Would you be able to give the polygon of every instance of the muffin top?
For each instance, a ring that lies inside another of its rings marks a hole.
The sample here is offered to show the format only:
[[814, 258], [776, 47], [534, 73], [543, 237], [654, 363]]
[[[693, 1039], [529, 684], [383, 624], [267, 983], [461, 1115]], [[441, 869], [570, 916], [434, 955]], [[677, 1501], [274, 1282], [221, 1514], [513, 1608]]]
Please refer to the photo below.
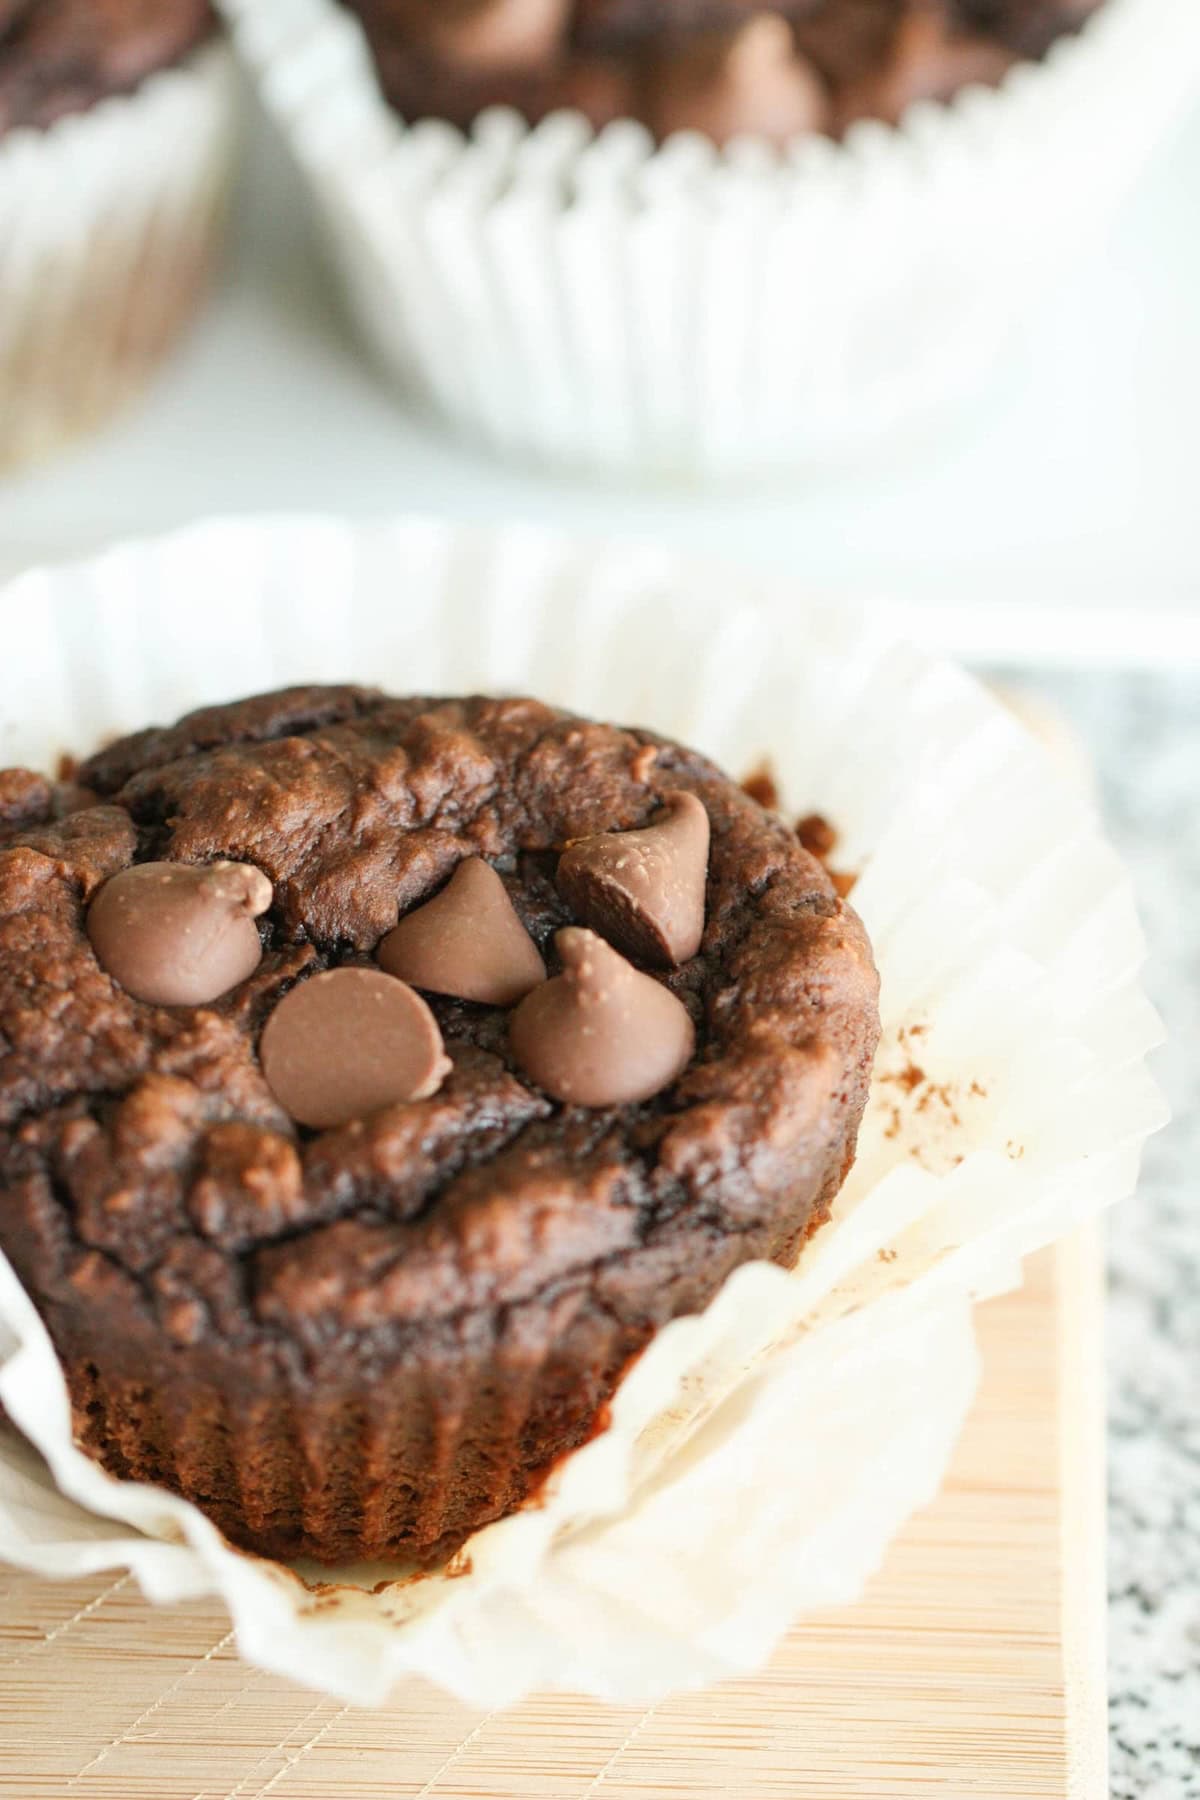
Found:
[[831, 1147], [851, 1145], [877, 1035], [877, 980], [863, 927], [793, 831], [699, 755], [644, 731], [594, 724], [526, 699], [400, 700], [345, 686], [288, 691], [202, 712], [113, 744], [56, 787], [24, 770], [0, 775], [0, 1244], [41, 1295], [135, 1308], [182, 1348], [209, 1338], [247, 1345], [282, 1332], [315, 1348], [361, 1332], [401, 1333], [542, 1293], [591, 1269], [619, 1289], [626, 1262], [659, 1244], [736, 1239], [792, 1206], [795, 1242], [828, 1200]]
[[511, 104], [533, 121], [562, 106], [580, 110], [598, 127], [623, 116], [641, 119], [659, 139], [681, 129], [695, 129], [722, 143], [742, 133], [782, 142], [807, 133], [839, 134], [859, 118], [894, 122], [917, 100], [945, 100], [970, 83], [996, 84], [1019, 56], [1040, 56], [1059, 35], [1077, 28], [1100, 0], [489, 0], [487, 0], [344, 0], [364, 23], [388, 98], [406, 118], [441, 117], [465, 126], [488, 104]]
[[208, 0], [0, 0], [0, 134], [21, 127], [46, 128], [63, 116], [85, 110], [109, 96], [130, 93], [147, 77], [178, 62], [212, 32], [216, 24]]

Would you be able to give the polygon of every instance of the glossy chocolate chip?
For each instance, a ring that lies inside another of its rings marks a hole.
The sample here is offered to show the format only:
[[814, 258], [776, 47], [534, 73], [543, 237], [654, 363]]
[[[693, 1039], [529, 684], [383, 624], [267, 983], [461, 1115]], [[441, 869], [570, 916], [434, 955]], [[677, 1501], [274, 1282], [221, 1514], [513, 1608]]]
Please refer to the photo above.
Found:
[[391, 1105], [427, 1098], [438, 1090], [451, 1068], [438, 1025], [424, 1000], [407, 985], [389, 975], [365, 968], [346, 968], [318, 975], [292, 989], [275, 1009], [263, 1033], [259, 1049], [264, 1075], [281, 1106], [299, 1124], [324, 1129], [342, 1125]]
[[136, 999], [164, 1006], [196, 1006], [211, 1003], [248, 978], [260, 964], [262, 950], [255, 919], [271, 905], [273, 889], [265, 874], [250, 865], [226, 862], [200, 866], [160, 862], [135, 865], [110, 878], [99, 890], [88, 911], [87, 932], [96, 956], [105, 971]]
[[646, 119], [657, 136], [666, 137], [679, 130], [700, 131], [722, 145], [743, 134], [768, 138], [778, 144], [829, 129], [830, 107], [827, 92], [814, 67], [797, 52], [792, 26], [783, 18], [765, 12], [746, 23], [721, 55], [714, 55], [712, 43], [702, 33], [690, 55], [683, 47], [664, 59], [647, 86]]
[[565, 44], [569, 28], [569, 0], [484, 0], [465, 11], [441, 5], [429, 8], [428, 30], [430, 42], [439, 54], [473, 72], [535, 70], [552, 60]]
[[915, 9], [901, 18], [892, 37], [890, 54], [885, 61], [868, 69], [839, 92], [836, 128], [840, 134], [861, 119], [898, 124], [910, 107], [921, 102], [947, 102], [963, 89], [975, 85], [995, 87], [1018, 59], [1014, 52], [988, 36], [957, 28], [940, 10]]
[[428, 991], [495, 1006], [512, 1006], [546, 978], [545, 966], [536, 947], [518, 917], [501, 878], [488, 863], [474, 857], [459, 864], [445, 890], [404, 917], [379, 946], [376, 959], [387, 973]]
[[710, 827], [707, 812], [697, 796], [680, 790], [666, 796], [662, 808], [648, 827], [639, 830], [586, 837], [571, 844], [560, 859], [556, 878], [559, 892], [580, 918], [628, 955], [659, 966], [677, 966], [697, 955], [703, 933]]
[[562, 974], [534, 989], [517, 1008], [510, 1025], [510, 1046], [517, 1063], [543, 1090], [565, 1103], [595, 1108], [629, 1104], [649, 1098], [675, 1081], [694, 1054], [695, 1040], [691, 1017], [678, 999], [654, 978], [640, 972], [593, 932], [572, 926], [558, 932], [555, 942], [563, 965]]

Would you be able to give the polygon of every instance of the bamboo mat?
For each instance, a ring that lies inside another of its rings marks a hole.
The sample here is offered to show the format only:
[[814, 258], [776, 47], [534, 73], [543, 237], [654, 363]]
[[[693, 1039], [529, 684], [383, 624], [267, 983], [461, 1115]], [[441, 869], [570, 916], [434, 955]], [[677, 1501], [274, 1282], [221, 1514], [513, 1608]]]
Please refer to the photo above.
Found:
[[1102, 1405], [1099, 1255], [1092, 1235], [1034, 1260], [1024, 1289], [980, 1309], [985, 1383], [943, 1495], [905, 1531], [859, 1607], [804, 1622], [761, 1675], [641, 1710], [553, 1696], [484, 1716], [413, 1683], [382, 1713], [359, 1713], [241, 1665], [220, 1607], [208, 1601], [155, 1612], [120, 1574], [55, 1586], [0, 1567], [0, 1794], [18, 1800], [505, 1800], [904, 1800], [937, 1795], [962, 1800], [1101, 1800], [1105, 1792]]

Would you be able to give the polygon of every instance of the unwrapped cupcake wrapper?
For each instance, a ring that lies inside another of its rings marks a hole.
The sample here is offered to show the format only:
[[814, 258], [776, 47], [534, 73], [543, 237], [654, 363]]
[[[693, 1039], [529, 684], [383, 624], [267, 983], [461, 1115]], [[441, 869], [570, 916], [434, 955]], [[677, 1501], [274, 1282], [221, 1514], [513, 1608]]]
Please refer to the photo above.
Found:
[[0, 138], [0, 468], [35, 457], [101, 421], [141, 387], [192, 314], [214, 260], [230, 166], [234, 129], [234, 74], [228, 48], [214, 44], [149, 80], [131, 96], [114, 97], [43, 130], [20, 129]]
[[1137, 980], [1144, 951], [1127, 880], [1079, 790], [1060, 782], [1037, 743], [973, 681], [769, 580], [691, 567], [663, 554], [580, 547], [533, 532], [479, 533], [414, 521], [369, 526], [313, 520], [216, 523], [14, 582], [0, 598], [9, 652], [0, 668], [3, 759], [48, 766], [59, 751], [244, 691], [310, 680], [361, 680], [412, 692], [527, 691], [594, 715], [642, 723], [694, 744], [735, 772], [769, 758], [790, 810], [830, 818], [882, 971], [882, 1045], [856, 1163], [832, 1213], [791, 1272], [760, 1262], [737, 1269], [705, 1313], [666, 1326], [617, 1389], [607, 1430], [558, 1465], [536, 1504], [478, 1533], [445, 1571], [400, 1579], [395, 1568], [291, 1569], [237, 1553], [193, 1506], [160, 1490], [112, 1479], [76, 1448], [61, 1370], [35, 1309], [0, 1257], [0, 1402], [27, 1437], [0, 1437], [0, 1553], [53, 1576], [128, 1564], [155, 1601], [219, 1592], [248, 1658], [354, 1702], [382, 1702], [402, 1675], [417, 1672], [476, 1705], [496, 1706], [552, 1685], [639, 1702], [759, 1665], [796, 1614], [854, 1599], [904, 1518], [936, 1490], [975, 1385], [970, 1303], [1016, 1280], [1020, 1259], [1133, 1189], [1142, 1143], [1164, 1112], [1143, 1060], [1160, 1031]]
[[551, 465], [676, 478], [741, 475], [849, 457], [910, 428], [977, 383], [1022, 318], [1113, 214], [1200, 78], [1195, 0], [1107, 0], [1079, 36], [1061, 40], [1042, 62], [1017, 65], [997, 90], [966, 89], [949, 105], [915, 105], [899, 130], [866, 122], [839, 144], [808, 138], [785, 156], [749, 139], [723, 153], [692, 133], [656, 148], [643, 128], [626, 122], [594, 135], [580, 115], [558, 114], [531, 131], [511, 112], [485, 113], [469, 137], [435, 121], [405, 127], [384, 102], [360, 25], [336, 0], [223, 0], [238, 43], [314, 191], [350, 300], [372, 346], [405, 386], [466, 435], [503, 453]]

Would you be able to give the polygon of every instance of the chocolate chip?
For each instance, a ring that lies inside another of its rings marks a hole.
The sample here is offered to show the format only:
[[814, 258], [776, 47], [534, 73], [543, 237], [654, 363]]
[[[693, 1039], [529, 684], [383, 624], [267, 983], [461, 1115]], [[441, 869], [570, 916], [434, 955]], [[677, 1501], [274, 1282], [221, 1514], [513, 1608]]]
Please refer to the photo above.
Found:
[[640, 830], [591, 836], [572, 843], [560, 859], [556, 878], [559, 891], [577, 914], [625, 953], [653, 964], [678, 966], [698, 953], [705, 923], [705, 892], [710, 834], [709, 818], [702, 802], [692, 793], [677, 791], [666, 795], [662, 809], [650, 826]]
[[766, 11], [746, 22], [730, 42], [698, 33], [691, 51], [674, 44], [648, 80], [645, 104], [647, 123], [660, 139], [680, 130], [700, 131], [720, 144], [747, 133], [783, 144], [798, 136], [826, 131], [831, 111], [824, 85], [813, 66], [799, 55], [791, 23]]
[[896, 27], [889, 56], [881, 65], [866, 70], [839, 93], [836, 128], [840, 134], [861, 118], [898, 124], [907, 110], [917, 102], [947, 102], [962, 89], [976, 84], [996, 87], [1016, 60], [1015, 54], [991, 38], [960, 29], [938, 9], [915, 8], [901, 17]]
[[427, 1098], [436, 1092], [451, 1069], [436, 1020], [423, 999], [404, 983], [376, 970], [348, 967], [319, 975], [292, 989], [275, 1009], [262, 1035], [260, 1055], [265, 1078], [283, 1108], [300, 1124], [322, 1129], [339, 1126], [391, 1105]]
[[477, 857], [461, 862], [443, 892], [405, 916], [379, 946], [377, 960], [386, 972], [421, 989], [495, 1006], [512, 1006], [547, 977], [542, 958], [514, 909], [502, 879], [490, 865]]
[[222, 861], [202, 866], [160, 862], [135, 865], [110, 878], [98, 891], [87, 914], [87, 932], [96, 956], [107, 973], [135, 998], [161, 1006], [200, 1006], [212, 1002], [247, 979], [258, 966], [263, 952], [254, 919], [269, 908], [274, 890], [266, 876], [250, 865]]
[[566, 41], [570, 23], [568, 0], [484, 0], [467, 10], [438, 6], [429, 8], [429, 39], [437, 52], [471, 71], [511, 72], [520, 69], [535, 69], [557, 58]]
[[564, 973], [534, 989], [517, 1008], [510, 1025], [510, 1046], [518, 1064], [544, 1091], [569, 1104], [598, 1108], [632, 1103], [650, 1098], [674, 1081], [691, 1059], [695, 1045], [693, 1023], [681, 1002], [653, 977], [641, 973], [592, 931], [572, 926], [558, 932], [555, 939]]

